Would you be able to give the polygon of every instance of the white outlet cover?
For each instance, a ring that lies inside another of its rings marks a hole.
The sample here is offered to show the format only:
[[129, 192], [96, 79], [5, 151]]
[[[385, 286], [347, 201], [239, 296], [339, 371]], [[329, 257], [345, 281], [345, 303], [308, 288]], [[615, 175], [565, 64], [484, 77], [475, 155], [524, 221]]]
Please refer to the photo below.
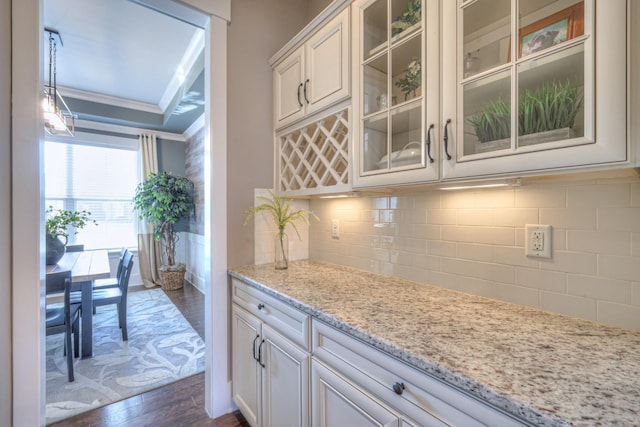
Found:
[[529, 257], [538, 258], [551, 258], [551, 225], [531, 224], [525, 224], [525, 255]]

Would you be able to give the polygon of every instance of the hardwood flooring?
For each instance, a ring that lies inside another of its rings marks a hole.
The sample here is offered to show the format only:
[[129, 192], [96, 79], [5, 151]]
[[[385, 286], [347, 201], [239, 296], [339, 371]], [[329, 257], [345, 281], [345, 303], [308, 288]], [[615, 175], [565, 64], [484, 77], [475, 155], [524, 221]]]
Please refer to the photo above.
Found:
[[[204, 372], [196, 375], [124, 400], [87, 412], [51, 425], [53, 427], [123, 427], [127, 426], [144, 427], [249, 427], [248, 423], [238, 411], [215, 419], [210, 419], [204, 408]], [[176, 306], [199, 334], [204, 337], [204, 296], [195, 288], [186, 282], [183, 289], [165, 292]]]

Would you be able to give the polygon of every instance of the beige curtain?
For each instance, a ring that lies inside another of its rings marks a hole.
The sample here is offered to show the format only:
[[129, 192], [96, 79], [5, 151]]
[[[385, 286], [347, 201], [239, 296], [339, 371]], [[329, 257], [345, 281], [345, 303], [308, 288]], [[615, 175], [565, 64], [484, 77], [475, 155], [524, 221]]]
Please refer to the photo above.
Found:
[[[153, 236], [153, 227], [145, 222], [141, 220], [138, 226], [138, 255], [141, 275], [144, 285], [149, 288], [161, 284], [158, 269], [161, 264], [161, 249], [160, 242], [155, 240]], [[152, 134], [141, 134], [139, 137], [141, 160], [142, 178], [146, 179], [150, 173], [157, 173], [158, 171], [156, 135]]]

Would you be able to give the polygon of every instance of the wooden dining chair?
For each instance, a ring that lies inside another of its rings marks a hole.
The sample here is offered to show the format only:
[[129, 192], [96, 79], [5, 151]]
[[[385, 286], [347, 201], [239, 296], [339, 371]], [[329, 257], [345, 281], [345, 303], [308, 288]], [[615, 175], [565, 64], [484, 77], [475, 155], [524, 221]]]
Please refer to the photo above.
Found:
[[[63, 307], [46, 307], [46, 336], [61, 333], [65, 333], [65, 354], [67, 363], [68, 377], [69, 382], [74, 382], [73, 361], [73, 356], [78, 357], [79, 351], [79, 329], [80, 307], [80, 303], [72, 303], [70, 298], [71, 288], [71, 270], [51, 273], [46, 274], [46, 294], [51, 294], [63, 292], [64, 296]], [[74, 344], [72, 348], [71, 342], [72, 334], [74, 339]]]
[[[122, 333], [123, 341], [127, 341], [128, 337], [126, 315], [127, 317], [127, 299], [129, 279], [133, 268], [133, 261], [134, 253], [128, 252], [124, 255], [123, 266], [118, 277], [118, 287], [114, 288], [95, 289], [92, 293], [93, 307], [105, 306], [115, 304], [117, 305], [119, 327], [122, 329]], [[80, 295], [74, 295], [71, 300], [72, 303], [76, 302], [80, 302]]]

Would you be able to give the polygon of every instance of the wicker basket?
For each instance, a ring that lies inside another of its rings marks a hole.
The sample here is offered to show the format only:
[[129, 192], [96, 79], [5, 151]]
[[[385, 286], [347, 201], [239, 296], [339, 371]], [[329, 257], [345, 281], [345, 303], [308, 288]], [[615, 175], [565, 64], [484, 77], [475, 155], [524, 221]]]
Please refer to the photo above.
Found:
[[186, 270], [183, 265], [182, 268], [178, 269], [172, 268], [173, 269], [160, 268], [159, 271], [163, 290], [171, 290], [182, 289]]

